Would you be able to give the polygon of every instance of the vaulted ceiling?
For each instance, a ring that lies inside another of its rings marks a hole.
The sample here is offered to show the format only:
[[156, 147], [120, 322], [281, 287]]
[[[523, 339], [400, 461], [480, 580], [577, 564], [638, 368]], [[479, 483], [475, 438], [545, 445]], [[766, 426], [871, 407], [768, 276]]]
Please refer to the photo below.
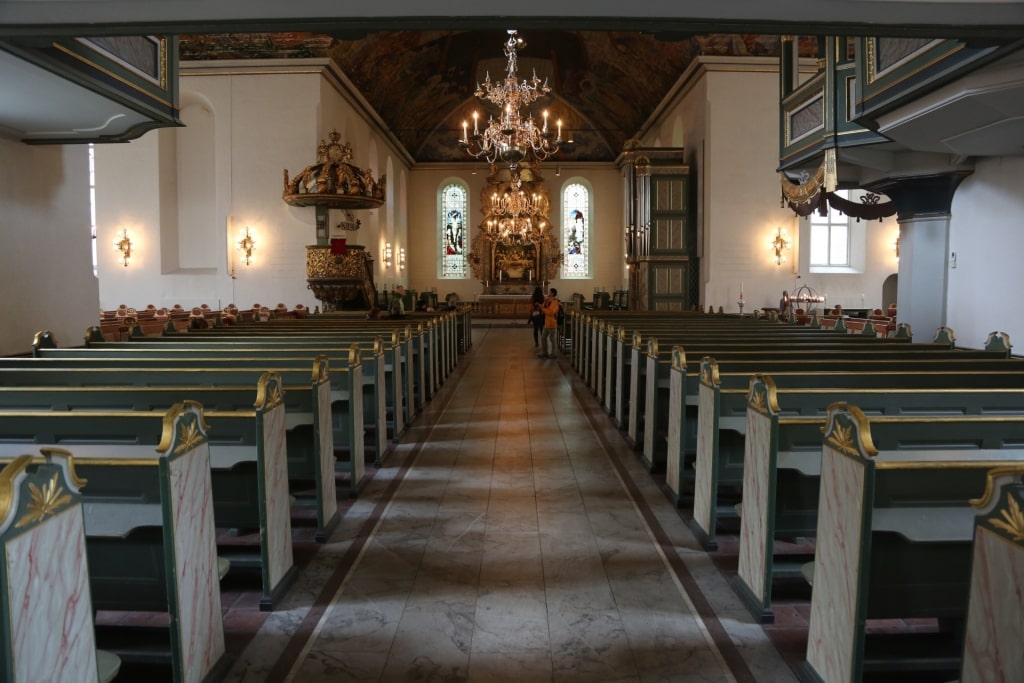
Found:
[[[312, 57], [333, 57], [416, 162], [460, 161], [469, 158], [457, 146], [463, 121], [471, 121], [474, 109], [485, 116], [498, 111], [473, 95], [478, 83], [488, 75], [495, 80], [504, 77], [508, 63], [503, 51], [507, 36], [504, 30], [477, 31], [386, 31], [350, 38], [311, 33], [210, 34], [180, 36], [179, 48], [182, 60]], [[649, 32], [521, 30], [526, 45], [518, 50], [518, 79], [530, 78], [534, 71], [552, 87], [552, 93], [530, 108], [537, 117], [544, 107], [564, 122], [565, 138], [574, 140], [571, 150], [559, 154], [559, 160], [613, 161], [622, 150], [624, 142], [638, 132], [693, 59], [700, 55], [737, 55], [778, 56], [778, 36], [748, 35], [661, 36]]]

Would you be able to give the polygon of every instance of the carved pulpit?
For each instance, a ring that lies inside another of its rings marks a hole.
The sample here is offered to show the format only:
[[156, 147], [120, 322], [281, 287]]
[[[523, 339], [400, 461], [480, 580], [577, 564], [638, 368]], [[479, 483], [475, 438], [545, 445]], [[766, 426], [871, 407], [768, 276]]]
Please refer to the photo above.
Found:
[[[373, 307], [377, 297], [373, 276], [373, 259], [363, 245], [350, 243], [361, 223], [353, 215], [352, 210], [377, 208], [384, 204], [386, 176], [374, 179], [371, 169], [361, 169], [352, 163], [352, 148], [348, 143], [340, 145], [340, 135], [335, 129], [329, 136], [330, 142], [321, 141], [318, 147], [316, 161], [292, 178], [284, 171], [283, 201], [293, 206], [313, 206], [316, 210], [316, 244], [307, 246], [306, 273], [308, 285], [325, 312], [336, 310], [367, 310]], [[331, 209], [344, 210], [344, 218], [336, 226], [336, 232], [329, 229]]]

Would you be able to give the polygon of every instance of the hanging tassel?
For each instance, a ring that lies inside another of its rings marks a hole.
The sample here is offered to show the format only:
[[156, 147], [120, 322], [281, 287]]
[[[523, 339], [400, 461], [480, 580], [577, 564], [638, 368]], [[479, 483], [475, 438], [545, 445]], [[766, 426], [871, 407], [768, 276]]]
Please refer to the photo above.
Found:
[[833, 192], [837, 189], [838, 183], [837, 165], [836, 152], [835, 148], [829, 148], [825, 150], [824, 167], [824, 186], [826, 192]]

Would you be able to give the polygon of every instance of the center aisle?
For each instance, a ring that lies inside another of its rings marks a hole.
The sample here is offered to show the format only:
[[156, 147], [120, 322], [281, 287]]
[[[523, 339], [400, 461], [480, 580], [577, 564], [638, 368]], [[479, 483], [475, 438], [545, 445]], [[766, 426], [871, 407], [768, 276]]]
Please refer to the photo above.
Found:
[[564, 360], [537, 360], [528, 326], [508, 328], [475, 328], [473, 347], [437, 397], [416, 420], [326, 544], [307, 567], [280, 610], [271, 614], [226, 678], [235, 681], [287, 680], [308, 683], [348, 681], [601, 681], [795, 681], [795, 677], [686, 528], [684, 523]]

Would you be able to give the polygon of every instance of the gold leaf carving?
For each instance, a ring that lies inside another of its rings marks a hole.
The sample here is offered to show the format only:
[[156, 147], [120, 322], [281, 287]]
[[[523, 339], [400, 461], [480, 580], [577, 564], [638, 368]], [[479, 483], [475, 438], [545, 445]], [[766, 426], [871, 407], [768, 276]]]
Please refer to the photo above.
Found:
[[767, 407], [765, 394], [761, 392], [756, 392], [752, 397], [750, 401], [750, 407], [760, 413], [765, 414], [767, 413]]
[[180, 423], [178, 448], [174, 449], [176, 453], [181, 453], [192, 449], [203, 440], [203, 436], [199, 430], [197, 423], [191, 422], [186, 424], [187, 423]]
[[1008, 503], [1008, 509], [1001, 511], [1001, 515], [1005, 521], [998, 519], [989, 519], [992, 526], [1005, 531], [1010, 534], [1014, 541], [1024, 541], [1024, 515], [1018, 502], [1015, 498], [1010, 497]]
[[828, 443], [838, 450], [848, 454], [857, 454], [853, 437], [853, 426], [845, 427], [841, 424], [836, 424], [828, 439]]
[[72, 497], [58, 483], [58, 473], [54, 472], [52, 478], [41, 489], [34, 483], [29, 483], [29, 489], [31, 500], [26, 507], [27, 513], [16, 523], [16, 528], [21, 528], [55, 513], [61, 507], [71, 502]]

